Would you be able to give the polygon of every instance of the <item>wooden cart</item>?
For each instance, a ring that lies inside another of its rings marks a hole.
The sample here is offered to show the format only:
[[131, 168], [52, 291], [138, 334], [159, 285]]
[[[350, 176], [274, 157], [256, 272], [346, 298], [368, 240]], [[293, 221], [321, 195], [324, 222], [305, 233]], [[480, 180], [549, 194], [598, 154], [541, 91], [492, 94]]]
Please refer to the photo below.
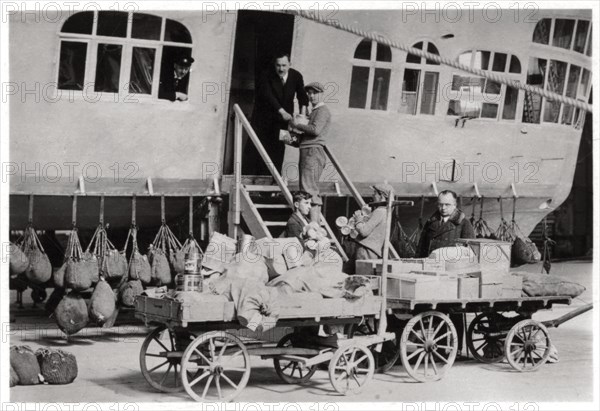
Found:
[[242, 391], [248, 381], [251, 369], [250, 355], [273, 359], [275, 371], [285, 383], [300, 384], [307, 382], [315, 372], [318, 364], [329, 362], [328, 371], [330, 380], [335, 390], [342, 394], [359, 393], [372, 378], [377, 366], [372, 351], [395, 339], [395, 333], [382, 332], [371, 335], [353, 335], [336, 341], [301, 332], [308, 327], [339, 324], [349, 326], [359, 323], [365, 318], [378, 319], [385, 308], [385, 301], [379, 296], [368, 296], [355, 300], [336, 298], [316, 300], [305, 299], [302, 294], [289, 296], [282, 304], [276, 327], [294, 327], [296, 331], [283, 337], [276, 345], [243, 339], [233, 334], [231, 330], [242, 328], [235, 318], [233, 302], [224, 301], [220, 306], [213, 303], [188, 305], [178, 301], [141, 296], [136, 299], [135, 315], [146, 323], [159, 325], [145, 338], [140, 353], [140, 365], [143, 376], [152, 387], [162, 392], [177, 392], [184, 389], [195, 401], [231, 401]]

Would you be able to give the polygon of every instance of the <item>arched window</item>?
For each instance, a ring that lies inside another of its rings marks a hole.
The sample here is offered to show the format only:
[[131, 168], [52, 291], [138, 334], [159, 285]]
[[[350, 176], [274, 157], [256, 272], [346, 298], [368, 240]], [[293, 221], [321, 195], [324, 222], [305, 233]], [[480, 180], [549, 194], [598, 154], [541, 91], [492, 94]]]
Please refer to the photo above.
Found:
[[351, 81], [349, 104], [349, 108], [360, 108], [364, 109], [368, 107], [374, 110], [387, 110], [391, 72], [392, 52], [390, 47], [364, 38], [355, 49]]
[[[591, 24], [589, 20], [560, 19], [544, 18], [537, 23], [533, 33], [532, 42], [574, 51], [580, 53], [586, 52], [587, 56], [592, 54], [587, 51], [591, 49]], [[552, 32], [552, 39], [549, 38]]]
[[[439, 73], [438, 68], [429, 66], [435, 66], [440, 64], [431, 60], [408, 53], [406, 60], [406, 67], [404, 71], [400, 109], [401, 113], [411, 114], [423, 114], [434, 115], [436, 106], [439, 80]], [[439, 55], [439, 51], [435, 45], [428, 41], [419, 41], [411, 47], [423, 50], [424, 48], [430, 53]], [[417, 112], [418, 107], [420, 108], [418, 113]]]
[[[515, 120], [519, 90], [482, 77], [454, 73], [452, 83], [452, 97], [449, 103], [447, 114], [471, 118], [482, 118], [510, 120]], [[460, 64], [481, 70], [504, 73], [506, 77], [511, 77], [515, 80], [519, 80], [521, 69], [521, 63], [517, 56], [505, 53], [481, 50], [463, 52], [457, 59]]]
[[161, 90], [164, 77], [173, 77], [174, 61], [183, 57], [191, 57], [191, 35], [187, 28], [177, 21], [145, 13], [132, 13], [116, 11], [84, 11], [72, 15], [64, 22], [60, 34], [60, 49], [58, 73], [58, 89], [67, 90], [94, 91], [99, 93], [132, 94], [157, 98], [166, 98]]

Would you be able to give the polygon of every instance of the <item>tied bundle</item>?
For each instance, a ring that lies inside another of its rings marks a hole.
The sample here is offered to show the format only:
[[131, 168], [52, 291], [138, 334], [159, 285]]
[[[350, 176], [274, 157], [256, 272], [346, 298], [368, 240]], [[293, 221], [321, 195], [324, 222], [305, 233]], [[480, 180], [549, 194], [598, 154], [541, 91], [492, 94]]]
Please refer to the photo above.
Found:
[[138, 229], [136, 222], [136, 198], [134, 194], [132, 198], [132, 221], [122, 253], [123, 255], [127, 254], [129, 243], [131, 240], [131, 253], [128, 262], [128, 272], [130, 281], [139, 281], [144, 285], [150, 284], [151, 280], [151, 267], [147, 256], [140, 253], [137, 238]]
[[479, 219], [475, 221], [475, 213], [476, 199], [473, 200], [473, 207], [472, 211], [471, 220], [474, 230], [476, 238], [497, 239], [494, 233], [490, 228], [487, 222], [484, 220], [483, 215], [484, 198], [482, 195], [480, 198], [480, 208]]
[[523, 234], [515, 219], [516, 209], [516, 197], [513, 197], [513, 206], [512, 219], [510, 227], [510, 231], [513, 241], [511, 249], [511, 266], [515, 267], [525, 264], [532, 264], [541, 261], [541, 255], [534, 242]]
[[167, 285], [172, 282], [172, 278], [169, 260], [170, 260], [175, 272], [183, 272], [184, 268], [184, 256], [181, 251], [182, 245], [167, 225], [165, 215], [165, 208], [164, 195], [161, 198], [161, 226], [154, 240], [151, 245], [148, 253], [151, 265], [151, 280], [153, 284], [157, 286]]
[[[36, 284], [42, 284], [48, 281], [52, 276], [52, 267], [49, 259], [41, 243], [33, 226], [33, 195], [29, 196], [29, 205], [28, 224], [21, 238], [16, 243], [26, 257], [29, 264], [25, 270], [25, 274], [28, 280]], [[22, 263], [24, 261], [21, 256]]]
[[100, 275], [107, 281], [117, 281], [122, 280], [127, 273], [127, 261], [123, 253], [118, 250], [108, 238], [107, 232], [102, 222], [97, 228], [86, 250], [86, 255], [97, 257]]
[[179, 265], [180, 258], [184, 266], [180, 271], [173, 263], [174, 268], [177, 273], [180, 273], [189, 270], [185, 270], [185, 259], [186, 255], [197, 255], [197, 260], [194, 267], [191, 267], [191, 271], [195, 272], [200, 271], [202, 260], [204, 256], [200, 246], [196, 240], [193, 233], [193, 196], [189, 196], [189, 228], [188, 237], [180, 248], [180, 250], [175, 253]]
[[44, 381], [50, 384], [69, 384], [74, 381], [78, 373], [77, 361], [74, 355], [68, 352], [57, 349], [40, 348], [35, 352]]

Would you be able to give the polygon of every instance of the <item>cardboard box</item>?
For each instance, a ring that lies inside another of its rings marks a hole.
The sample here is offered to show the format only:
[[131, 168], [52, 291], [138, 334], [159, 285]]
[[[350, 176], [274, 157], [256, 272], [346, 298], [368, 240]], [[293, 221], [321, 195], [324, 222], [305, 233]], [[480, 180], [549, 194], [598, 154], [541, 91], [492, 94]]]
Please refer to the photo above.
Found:
[[482, 270], [493, 270], [502, 271], [508, 274], [510, 267], [511, 247], [511, 243], [503, 241], [487, 239], [460, 239], [456, 242], [469, 246], [473, 250], [477, 257], [478, 262]]
[[[389, 259], [387, 269], [388, 274], [396, 274], [409, 273], [416, 270], [439, 271], [445, 271], [445, 265], [443, 261], [438, 261], [434, 259], [426, 258], [418, 259]], [[381, 275], [382, 269], [382, 260], [379, 259], [375, 260], [357, 260], [356, 265], [355, 274], [368, 275]]]
[[418, 300], [449, 300], [457, 298], [457, 279], [455, 278], [432, 276], [413, 274], [389, 274], [387, 280], [387, 298]]
[[464, 300], [471, 300], [479, 298], [480, 292], [480, 278], [464, 276], [465, 277], [458, 277], [457, 281], [458, 287], [458, 298]]
[[523, 277], [509, 273], [503, 275], [502, 294], [502, 298], [520, 298], [522, 295]]

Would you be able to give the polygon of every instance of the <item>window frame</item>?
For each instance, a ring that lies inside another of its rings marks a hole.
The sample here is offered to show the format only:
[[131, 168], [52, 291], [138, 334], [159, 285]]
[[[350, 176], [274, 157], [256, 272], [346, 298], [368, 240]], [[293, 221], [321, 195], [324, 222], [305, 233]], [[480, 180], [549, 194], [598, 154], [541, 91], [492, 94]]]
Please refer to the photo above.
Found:
[[[98, 10], [93, 10], [92, 34], [62, 32], [62, 27], [67, 20], [77, 13], [71, 14], [60, 26], [57, 33], [58, 45], [56, 52], [54, 77], [56, 84], [54, 98], [58, 100], [63, 98], [71, 100], [83, 100], [91, 102], [146, 102], [160, 104], [173, 103], [169, 100], [158, 99], [163, 47], [168, 46], [193, 49], [193, 39], [190, 31], [182, 22], [176, 21], [184, 26], [190, 34], [191, 43], [164, 41], [167, 17], [160, 15], [150, 14], [161, 18], [161, 27], [159, 40], [131, 38], [133, 17], [134, 13], [145, 14], [149, 13], [133, 11], [121, 11], [127, 14], [127, 26], [126, 37], [118, 37], [97, 35], [98, 17]], [[63, 41], [69, 41], [87, 43], [87, 49], [84, 76], [84, 85], [83, 90], [58, 89], [58, 79], [60, 67], [60, 53]], [[122, 45], [122, 51], [119, 78], [119, 87], [118, 92], [98, 92], [94, 90], [97, 67], [98, 44], [107, 44]], [[151, 48], [155, 50], [152, 84], [151, 94], [135, 93], [129, 91], [134, 47]], [[189, 103], [191, 96], [185, 101], [181, 101], [178, 103]]]
[[[547, 16], [542, 18], [536, 23], [530, 36], [530, 41], [533, 45], [563, 52], [571, 53], [578, 55], [590, 57], [586, 54], [589, 43], [591, 41], [590, 34], [592, 31], [593, 21], [583, 18], [561, 16], [559, 17]], [[564, 48], [552, 45], [557, 19], [568, 20], [575, 20], [575, 22], [571, 36], [571, 40], [569, 48]], [[551, 21], [549, 33], [549, 40], [548, 44], [534, 42], [533, 39], [537, 24], [544, 19], [550, 19]], [[588, 22], [588, 26], [586, 34], [586, 40], [582, 52], [576, 51], [574, 49], [577, 31], [580, 21], [584, 21]]]
[[[354, 55], [361, 42], [365, 40], [365, 38], [361, 38], [356, 44], [353, 49], [352, 56], [350, 60], [351, 64], [348, 82], [350, 86], [348, 90], [347, 106], [346, 108], [350, 110], [367, 110], [373, 112], [390, 112], [390, 104], [391, 89], [393, 82], [393, 76], [395, 71], [393, 66], [394, 58], [393, 48], [389, 47], [392, 54], [392, 61], [388, 62], [380, 61], [376, 60], [377, 54], [377, 48], [378, 42], [374, 40], [371, 40], [370, 60], [355, 58]], [[352, 73], [355, 66], [361, 67], [365, 67], [369, 69], [366, 96], [365, 107], [350, 107], [350, 97], [352, 85]], [[373, 87], [376, 68], [390, 70], [390, 79], [388, 87], [388, 95], [386, 109], [384, 110], [375, 109], [371, 108], [373, 96]]]
[[[441, 64], [428, 64], [426, 57], [420, 57], [421, 61], [419, 63], [407, 62], [407, 59], [410, 54], [406, 52], [406, 57], [403, 62], [401, 71], [402, 75], [400, 83], [400, 103], [398, 109], [396, 110], [398, 115], [421, 116], [429, 116], [433, 117], [437, 116], [439, 112], [438, 108], [440, 88], [440, 79], [442, 76]], [[415, 70], [419, 70], [419, 79], [416, 94], [417, 98], [415, 102], [415, 110], [414, 114], [399, 111], [403, 100], [403, 89], [404, 77], [406, 73], [406, 69]], [[438, 83], [436, 89], [436, 103], [433, 114], [424, 114], [421, 112], [423, 95], [425, 88], [425, 76], [427, 72], [438, 73]], [[426, 51], [430, 43], [439, 51], [440, 50], [434, 42], [428, 38], [420, 38], [411, 42], [412, 46], [413, 47], [420, 42], [424, 43], [421, 50]]]

